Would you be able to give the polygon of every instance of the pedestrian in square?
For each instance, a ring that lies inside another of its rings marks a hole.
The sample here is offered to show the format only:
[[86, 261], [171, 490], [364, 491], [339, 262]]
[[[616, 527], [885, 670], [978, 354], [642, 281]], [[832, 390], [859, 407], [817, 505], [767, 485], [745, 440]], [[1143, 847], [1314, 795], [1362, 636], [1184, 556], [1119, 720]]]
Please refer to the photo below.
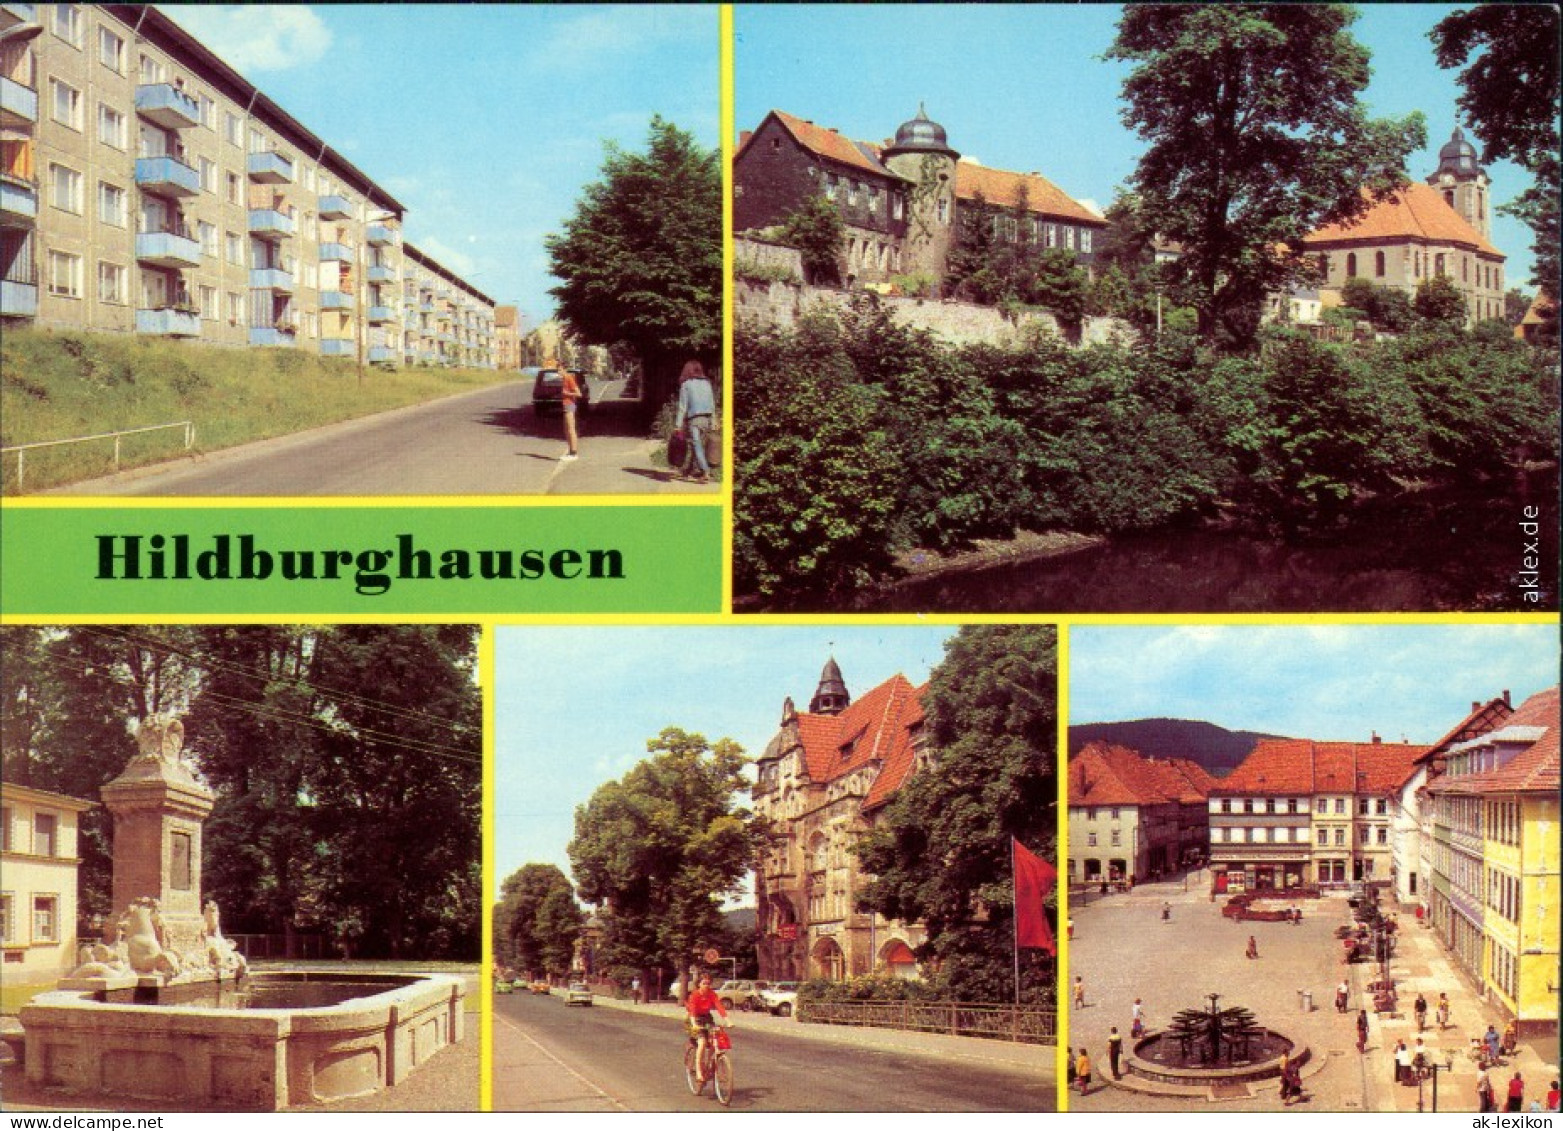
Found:
[[674, 426], [676, 430], [687, 427], [689, 439], [689, 454], [686, 458], [686, 466], [680, 470], [683, 477], [699, 483], [709, 482], [710, 468], [705, 446], [707, 433], [712, 429], [715, 409], [714, 390], [700, 361], [692, 359], [685, 363], [680, 376], [680, 385]]
[[1075, 1054], [1073, 1047], [1066, 1047], [1066, 1084], [1069, 1089], [1073, 1090], [1077, 1078]]
[[1085, 994], [1082, 976], [1077, 975], [1073, 985], [1073, 1003], [1076, 1008], [1085, 1008]]
[[1122, 1038], [1115, 1026], [1112, 1026], [1107, 1041], [1107, 1050], [1110, 1067], [1114, 1081], [1121, 1078], [1120, 1065], [1120, 1059], [1122, 1047]]
[[1131, 1015], [1131, 1038], [1138, 1040], [1144, 1035], [1143, 1004], [1141, 999], [1136, 998], [1132, 1006]]
[[1545, 1111], [1557, 1113], [1560, 1109], [1560, 1096], [1559, 1081], [1555, 1079], [1551, 1083], [1545, 1098]]
[[1359, 1012], [1356, 1024], [1358, 1037], [1357, 1044], [1359, 1054], [1364, 1054], [1367, 1050], [1367, 1044], [1369, 1033], [1369, 1020], [1367, 1012], [1364, 1008]]
[[1522, 1108], [1524, 1095], [1524, 1082], [1520, 1071], [1515, 1071], [1508, 1086], [1507, 1112], [1520, 1112]]
[[1344, 977], [1336, 988], [1335, 1003], [1338, 1012], [1345, 1013], [1349, 1008], [1349, 982]]
[[1479, 1113], [1490, 1113], [1496, 1110], [1494, 1090], [1487, 1067], [1482, 1067], [1479, 1071], [1476, 1084], [1476, 1089], [1479, 1107]]
[[1494, 1026], [1490, 1024], [1482, 1039], [1487, 1052], [1487, 1056], [1490, 1063], [1495, 1063], [1499, 1060], [1501, 1048], [1501, 1040]]
[[1247, 959], [1257, 959], [1259, 956], [1256, 938], [1250, 934], [1247, 945], [1246, 954]]
[[1414, 1011], [1417, 1025], [1417, 1029], [1419, 1033], [1425, 1030], [1428, 1010], [1428, 1003], [1424, 995], [1419, 992], [1414, 1005]]
[[1451, 1008], [1447, 993], [1440, 993], [1436, 1014], [1436, 1019], [1441, 1032], [1449, 1026]]
[[1403, 1039], [1398, 1041], [1394, 1053], [1394, 1083], [1401, 1084], [1408, 1082], [1410, 1073], [1411, 1057], [1410, 1050]]
[[1092, 1076], [1092, 1066], [1086, 1049], [1082, 1045], [1076, 1065], [1076, 1076], [1080, 1089], [1081, 1096], [1086, 1096], [1089, 1092]]

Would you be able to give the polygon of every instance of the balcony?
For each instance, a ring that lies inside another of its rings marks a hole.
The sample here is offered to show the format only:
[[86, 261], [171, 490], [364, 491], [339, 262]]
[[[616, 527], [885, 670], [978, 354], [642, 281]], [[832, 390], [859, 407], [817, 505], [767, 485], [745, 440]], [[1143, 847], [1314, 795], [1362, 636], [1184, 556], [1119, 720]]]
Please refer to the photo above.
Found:
[[353, 262], [353, 250], [349, 245], [331, 242], [333, 243], [321, 243], [319, 251], [319, 258], [321, 262], [334, 261], [348, 263]]
[[393, 308], [382, 305], [370, 305], [367, 313], [368, 321], [372, 324], [382, 324], [392, 322], [394, 318]]
[[320, 197], [318, 203], [318, 213], [321, 219], [330, 220], [347, 218], [353, 215], [353, 208], [351, 202], [344, 197], [339, 195], [331, 194]]
[[324, 310], [354, 310], [355, 302], [353, 294], [338, 291], [325, 290], [320, 293], [320, 307]]
[[201, 317], [196, 311], [163, 308], [159, 309], [138, 309], [136, 313], [136, 332], [143, 335], [185, 338], [199, 337], [201, 332]]
[[293, 347], [296, 342], [296, 332], [293, 328], [279, 327], [269, 327], [267, 328], [252, 328], [249, 333], [249, 339], [250, 345], [260, 347]]
[[274, 209], [251, 209], [249, 213], [249, 229], [251, 234], [260, 238], [274, 241], [293, 237], [295, 230], [295, 221], [293, 215]]
[[353, 339], [323, 338], [320, 342], [320, 351], [323, 356], [353, 356], [356, 351]]
[[384, 265], [370, 265], [367, 269], [366, 275], [369, 282], [379, 284], [386, 284], [395, 282], [396, 276], [394, 268]]
[[372, 246], [390, 246], [396, 244], [398, 234], [396, 230], [384, 225], [372, 224], [367, 228], [366, 241]]
[[37, 91], [8, 77], [0, 76], [0, 125], [9, 128], [24, 128], [37, 123]]
[[136, 160], [136, 183], [141, 190], [160, 196], [178, 199], [193, 197], [200, 192], [199, 175], [195, 169], [171, 156], [148, 157]]
[[195, 268], [201, 265], [202, 250], [198, 241], [187, 234], [170, 231], [138, 233], [136, 237], [136, 257], [139, 263], [168, 268]]
[[36, 284], [0, 280], [0, 316], [7, 317], [33, 318], [37, 316], [38, 298], [38, 289]]
[[247, 171], [251, 180], [259, 183], [274, 184], [292, 183], [294, 178], [294, 169], [291, 159], [274, 151], [248, 154]]
[[168, 83], [160, 83], [137, 86], [135, 102], [138, 115], [165, 129], [185, 129], [197, 126], [200, 120], [198, 103], [195, 97]]
[[368, 351], [368, 361], [373, 364], [387, 364], [394, 363], [397, 353], [393, 348], [384, 346], [371, 346]]
[[38, 194], [36, 184], [26, 179], [0, 173], [0, 228], [29, 228], [35, 225], [38, 209]]
[[250, 288], [290, 294], [294, 292], [294, 280], [291, 272], [279, 267], [253, 268], [250, 273]]

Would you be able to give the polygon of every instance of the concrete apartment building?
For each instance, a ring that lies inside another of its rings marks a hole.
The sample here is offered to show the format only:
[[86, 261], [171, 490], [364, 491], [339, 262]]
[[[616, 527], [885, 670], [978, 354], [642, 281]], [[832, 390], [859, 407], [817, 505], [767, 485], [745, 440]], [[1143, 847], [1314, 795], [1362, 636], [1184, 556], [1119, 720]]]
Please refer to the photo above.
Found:
[[[432, 365], [494, 368], [495, 326], [495, 301], [412, 245], [403, 244], [405, 275], [402, 284], [402, 362], [407, 365]], [[392, 345], [388, 339], [380, 345]]]
[[3, 860], [3, 877], [0, 881], [1, 974], [6, 983], [23, 983], [52, 978], [75, 965], [77, 912], [78, 824], [80, 814], [95, 807], [91, 801], [0, 782], [0, 856]]
[[[396, 290], [404, 271], [404, 205], [156, 8], [148, 5], [0, 4], [0, 145], [0, 317], [6, 325], [142, 334], [233, 346], [288, 347], [391, 364], [403, 361], [403, 307]], [[475, 327], [461, 354], [485, 364]]]

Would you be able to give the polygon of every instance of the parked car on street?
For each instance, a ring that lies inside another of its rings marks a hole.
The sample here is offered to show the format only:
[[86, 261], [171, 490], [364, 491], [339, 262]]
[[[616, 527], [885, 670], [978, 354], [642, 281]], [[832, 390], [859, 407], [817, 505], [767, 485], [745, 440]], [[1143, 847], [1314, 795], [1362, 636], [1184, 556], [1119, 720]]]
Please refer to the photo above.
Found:
[[[532, 403], [534, 413], [539, 416], [562, 412], [563, 371], [556, 368], [539, 369], [533, 382]], [[571, 371], [581, 392], [577, 405], [578, 414], [585, 414], [591, 406], [591, 392], [587, 376], [583, 373]]]
[[538, 980], [530, 983], [528, 987], [531, 993], [536, 994], [545, 995], [550, 993], [550, 986], [548, 982], [544, 980]]
[[583, 983], [571, 983], [566, 991], [565, 1000], [565, 1005], [580, 1005], [591, 1006], [593, 1002], [593, 996], [589, 988]]
[[785, 1017], [791, 1017], [795, 1009], [798, 983], [793, 981], [775, 982], [760, 994], [760, 1007], [774, 1015]]
[[767, 980], [730, 979], [725, 981], [716, 990], [719, 1000], [725, 1009], [731, 1010], [735, 1008], [744, 1011], [763, 1009], [760, 999], [760, 993], [772, 984]]

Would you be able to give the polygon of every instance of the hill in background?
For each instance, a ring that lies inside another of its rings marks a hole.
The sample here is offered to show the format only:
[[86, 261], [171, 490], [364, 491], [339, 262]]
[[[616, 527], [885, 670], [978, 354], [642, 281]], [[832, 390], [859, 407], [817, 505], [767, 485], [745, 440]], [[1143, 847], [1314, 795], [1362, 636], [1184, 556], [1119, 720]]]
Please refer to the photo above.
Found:
[[1202, 766], [1214, 777], [1224, 777], [1245, 759], [1261, 738], [1282, 737], [1245, 731], [1234, 731], [1203, 721], [1178, 719], [1157, 718], [1130, 721], [1083, 724], [1069, 727], [1068, 744], [1070, 756], [1095, 740], [1130, 748], [1147, 757], [1162, 758], [1187, 758]]

